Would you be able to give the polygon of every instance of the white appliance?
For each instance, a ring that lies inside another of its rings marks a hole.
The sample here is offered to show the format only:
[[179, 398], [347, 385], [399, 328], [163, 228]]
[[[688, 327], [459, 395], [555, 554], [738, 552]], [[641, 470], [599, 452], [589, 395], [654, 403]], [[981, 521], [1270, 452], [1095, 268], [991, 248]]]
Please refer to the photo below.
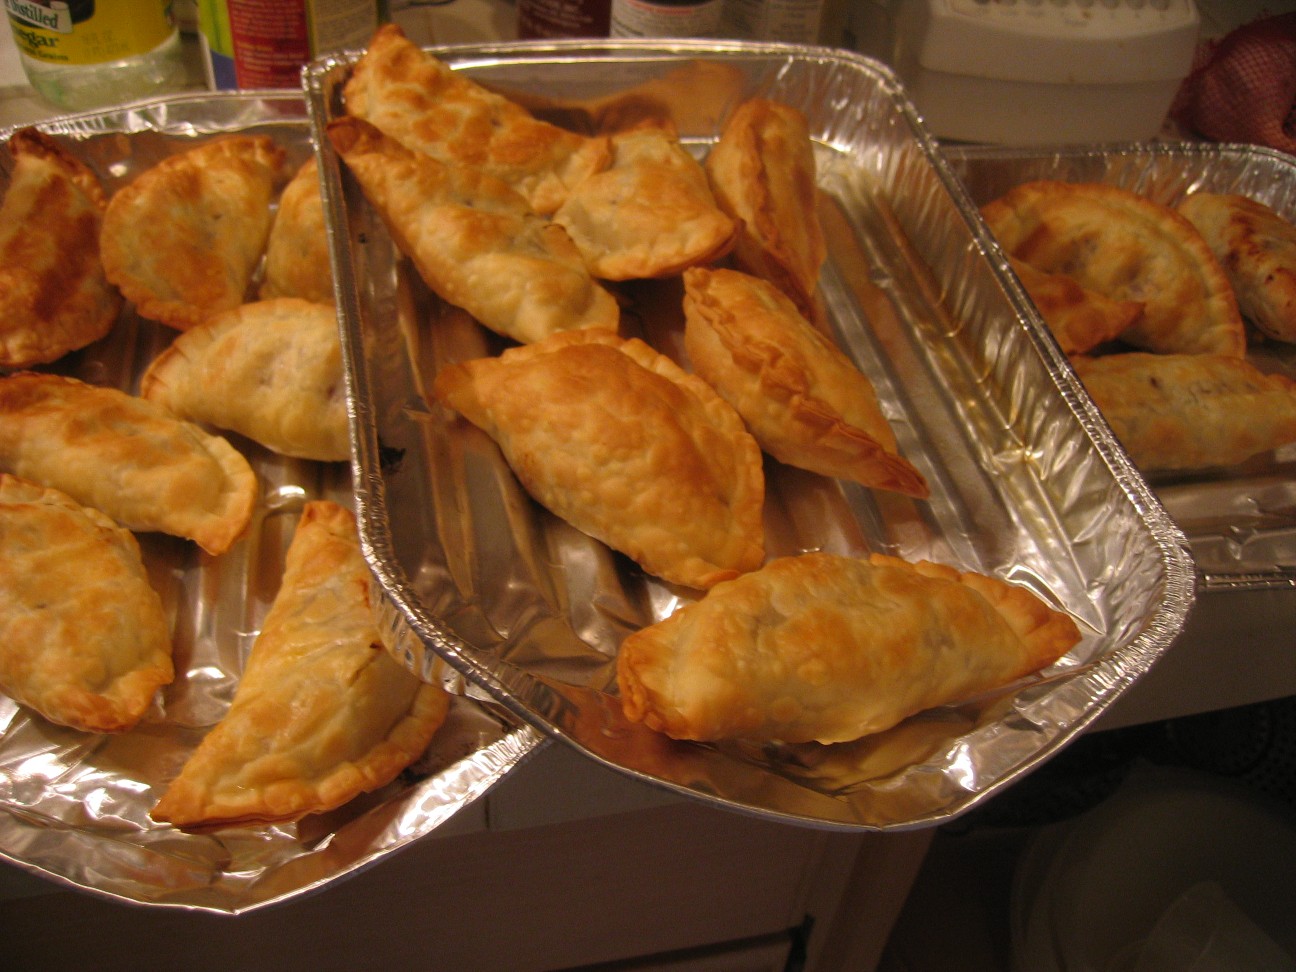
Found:
[[932, 132], [940, 138], [1011, 145], [1142, 140], [1159, 134], [1180, 82], [1191, 70], [1201, 19], [1192, 0], [854, 0], [846, 28], [856, 48], [893, 66]]

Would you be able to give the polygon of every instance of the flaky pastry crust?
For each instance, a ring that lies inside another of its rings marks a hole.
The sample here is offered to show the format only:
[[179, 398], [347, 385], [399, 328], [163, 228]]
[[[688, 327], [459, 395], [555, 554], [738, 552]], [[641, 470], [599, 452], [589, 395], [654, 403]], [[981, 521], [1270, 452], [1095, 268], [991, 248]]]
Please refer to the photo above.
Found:
[[611, 332], [594, 329], [561, 333], [543, 342], [506, 350], [502, 355], [450, 365], [437, 374], [433, 390], [438, 401], [461, 414], [494, 438], [524, 488], [541, 504], [572, 525], [633, 559], [647, 572], [674, 583], [702, 589], [758, 566], [763, 558], [764, 477], [760, 450], [733, 409], [702, 382], [638, 339], [623, 340]]
[[1142, 302], [1144, 315], [1121, 333], [1122, 340], [1140, 349], [1161, 353], [1212, 353], [1239, 356], [1245, 354], [1245, 331], [1233, 289], [1222, 267], [1192, 224], [1170, 208], [1115, 185], [1042, 180], [1020, 185], [981, 208], [989, 227], [1008, 254], [1045, 272], [1066, 274], [1085, 287], [1113, 299]]
[[1183, 470], [1235, 465], [1254, 455], [1296, 441], [1296, 383], [1281, 374], [1264, 374], [1247, 360], [1223, 355], [1158, 355], [1136, 352], [1073, 359], [1077, 374], [1135, 464], [1143, 470]]
[[814, 553], [773, 559], [761, 569], [719, 585], [669, 617], [624, 639], [617, 658], [618, 684], [625, 716], [677, 739], [842, 743], [884, 730], [925, 709], [956, 702], [1007, 685], [1056, 661], [1079, 641], [1079, 630], [1069, 616], [1050, 608], [1028, 591], [984, 575], [960, 572], [947, 566], [874, 555], [866, 559]]
[[96, 175], [52, 137], [31, 127], [14, 132], [7, 143], [15, 164], [0, 212], [0, 367], [18, 368], [51, 362], [104, 336], [110, 331], [123, 303], [119, 294], [105, 277], [99, 255], [99, 235], [106, 199]]
[[731, 250], [738, 236], [738, 224], [718, 207], [701, 164], [683, 148], [673, 130], [650, 123], [613, 135], [611, 165], [581, 181], [554, 215], [554, 221], [566, 229], [594, 276], [610, 280], [650, 279], [675, 275], [687, 268], [719, 260]]
[[266, 245], [264, 271], [259, 290], [260, 298], [294, 297], [322, 304], [334, 303], [334, 294], [327, 231], [316, 160], [312, 157], [300, 167], [281, 193]]
[[148, 366], [140, 381], [140, 395], [179, 418], [239, 433], [282, 455], [325, 462], [345, 461], [350, 457], [346, 395], [337, 319], [333, 304], [319, 304], [295, 298], [278, 298], [248, 303], [211, 316], [200, 325], [181, 334]]
[[176, 418], [157, 405], [114, 388], [94, 386], [65, 376], [21, 371], [0, 380], [0, 469], [64, 492], [83, 505], [96, 508], [127, 528], [138, 531], [157, 531], [194, 540], [210, 554], [223, 553], [242, 535], [250, 520], [258, 491], [257, 477], [244, 457], [227, 440]]
[[389, 655], [375, 626], [369, 602], [370, 574], [360, 548], [354, 517], [348, 510], [326, 500], [307, 503], [287, 553], [282, 582], [247, 660], [228, 712], [205, 736], [150, 812], [153, 819], [192, 829], [287, 821], [332, 809], [391, 782], [423, 753], [448, 714], [449, 696], [441, 686], [423, 682]]
[[605, 137], [585, 137], [534, 118], [524, 107], [457, 72], [411, 42], [398, 25], [387, 24], [378, 28], [343, 88], [346, 112], [369, 122], [405, 146], [450, 164], [472, 168], [500, 179], [522, 195], [535, 212], [551, 216], [581, 180], [606, 166], [610, 156]]
[[869, 380], [836, 346], [801, 315], [794, 303], [771, 283], [736, 270], [695, 268], [685, 272], [685, 347], [694, 371], [738, 411], [761, 447], [779, 461], [822, 474], [919, 497], [930, 495], [922, 474], [897, 453], [897, 443]]
[[1186, 196], [1177, 209], [1197, 228], [1227, 273], [1236, 293], [1241, 311], [1264, 335], [1286, 342], [1296, 341], [1296, 226], [1268, 206], [1242, 195], [1199, 192]]
[[284, 152], [269, 136], [235, 135], [219, 137], [168, 157], [144, 171], [110, 198], [99, 239], [105, 273], [143, 316], [183, 331], [196, 325], [208, 314], [236, 306], [244, 300], [264, 251], [272, 219], [271, 201], [283, 179]]
[[615, 298], [594, 279], [564, 229], [531, 211], [523, 198], [501, 181], [483, 172], [446, 164], [411, 151], [360, 118], [340, 118], [328, 125], [328, 137], [385, 223], [398, 247], [409, 256], [425, 283], [443, 299], [467, 311], [485, 327], [519, 342], [535, 341], [562, 330], [587, 327], [617, 328], [621, 312]]
[[816, 292], [820, 271], [826, 256], [826, 243], [817, 212], [816, 164], [805, 115], [789, 105], [763, 98], [752, 98], [739, 105], [725, 123], [704, 164], [719, 206], [742, 226], [733, 254], [736, 267], [773, 283], [795, 303], [802, 315], [811, 320], [818, 319]]
[[173, 679], [170, 625], [160, 597], [151, 587], [136, 538], [98, 511], [78, 504], [64, 493], [0, 473], [0, 690], [52, 722], [93, 733], [123, 732], [134, 727], [146, 713], [158, 689]]

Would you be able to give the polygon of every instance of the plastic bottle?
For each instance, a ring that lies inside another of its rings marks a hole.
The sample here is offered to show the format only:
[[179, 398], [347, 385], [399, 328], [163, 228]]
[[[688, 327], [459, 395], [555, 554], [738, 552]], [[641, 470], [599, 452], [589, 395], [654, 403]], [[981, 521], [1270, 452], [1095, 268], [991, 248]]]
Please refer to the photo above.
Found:
[[177, 28], [171, 16], [169, 0], [71, 0], [51, 3], [46, 0], [5, 0], [5, 7], [25, 73], [38, 93], [56, 106], [72, 111], [125, 103], [171, 92], [186, 86], [188, 76]]
[[711, 38], [720, 36], [724, 0], [612, 0], [611, 11], [610, 37], [635, 38], [688, 37]]

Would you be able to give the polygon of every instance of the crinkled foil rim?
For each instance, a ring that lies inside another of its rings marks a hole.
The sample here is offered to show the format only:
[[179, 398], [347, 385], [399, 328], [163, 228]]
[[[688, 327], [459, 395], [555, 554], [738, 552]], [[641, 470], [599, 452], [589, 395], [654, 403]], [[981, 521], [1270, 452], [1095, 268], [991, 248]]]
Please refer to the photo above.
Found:
[[[228, 706], [241, 664], [276, 587], [284, 548], [306, 499], [324, 497], [353, 504], [352, 470], [346, 465], [287, 461], [235, 436], [262, 481], [262, 495], [247, 537], [221, 558], [204, 557], [191, 545], [152, 535], [139, 536], [151, 576], [172, 613], [185, 668], [136, 730], [119, 736], [94, 736], [52, 726], [0, 696], [0, 859], [57, 883], [120, 901], [197, 911], [241, 914], [312, 891], [367, 867], [435, 832], [548, 741], [489, 698], [455, 697], [450, 716], [423, 756], [397, 781], [334, 812], [289, 825], [226, 829], [210, 835], [187, 834], [149, 820], [147, 812], [197, 740]], [[191, 139], [224, 132], [270, 132], [300, 163], [312, 153], [303, 97], [296, 91], [187, 94], [108, 110], [53, 118], [36, 127], [77, 140], [103, 177], [121, 182]], [[140, 319], [128, 308], [109, 338], [51, 367], [86, 380], [134, 391], [143, 369], [172, 336], [162, 327]], [[403, 637], [388, 616], [380, 620], [392, 645]], [[451, 689], [462, 680], [446, 672]]]
[[[438, 56], [550, 118], [590, 119], [614, 107], [644, 111], [668, 103], [686, 146], [704, 152], [726, 110], [754, 92], [786, 100], [806, 113], [816, 140], [833, 242], [823, 285], [837, 340], [873, 380], [905, 451], [934, 485], [934, 502], [920, 509], [775, 470], [773, 489], [781, 545], [855, 552], [873, 548], [955, 562], [1025, 584], [1072, 611], [1087, 634], [1074, 653], [1038, 677], [994, 695], [914, 718], [893, 730], [848, 746], [760, 749], [675, 743], [623, 719], [609, 670], [621, 634], [670, 613], [682, 598], [551, 518], [524, 496], [495, 449], [427, 403], [425, 385], [442, 360], [497, 349], [472, 323], [430, 297], [401, 259], [320, 131], [340, 109], [340, 88], [355, 54], [317, 60], [304, 76], [335, 247], [335, 270], [351, 291], [342, 307], [348, 375], [355, 401], [358, 508], [368, 557], [381, 587], [409, 630], [404, 653], [417, 671], [443, 660], [518, 717], [606, 766], [708, 804], [797, 824], [847, 830], [887, 830], [932, 825], [967, 810], [1059, 750], [1148, 669], [1179, 633], [1194, 599], [1194, 568], [1183, 537], [1113, 439], [1050, 335], [992, 250], [985, 227], [889, 68], [852, 53], [789, 45], [698, 41], [559, 42], [440, 48]], [[391, 308], [404, 299], [413, 309], [403, 329]]]

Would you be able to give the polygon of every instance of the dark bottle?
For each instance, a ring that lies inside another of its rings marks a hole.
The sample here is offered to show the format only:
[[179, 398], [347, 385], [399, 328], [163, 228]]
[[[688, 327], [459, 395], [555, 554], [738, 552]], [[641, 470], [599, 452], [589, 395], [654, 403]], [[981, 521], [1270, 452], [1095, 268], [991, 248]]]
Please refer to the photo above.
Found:
[[517, 36], [521, 39], [576, 38], [606, 38], [609, 34], [610, 0], [517, 0]]

